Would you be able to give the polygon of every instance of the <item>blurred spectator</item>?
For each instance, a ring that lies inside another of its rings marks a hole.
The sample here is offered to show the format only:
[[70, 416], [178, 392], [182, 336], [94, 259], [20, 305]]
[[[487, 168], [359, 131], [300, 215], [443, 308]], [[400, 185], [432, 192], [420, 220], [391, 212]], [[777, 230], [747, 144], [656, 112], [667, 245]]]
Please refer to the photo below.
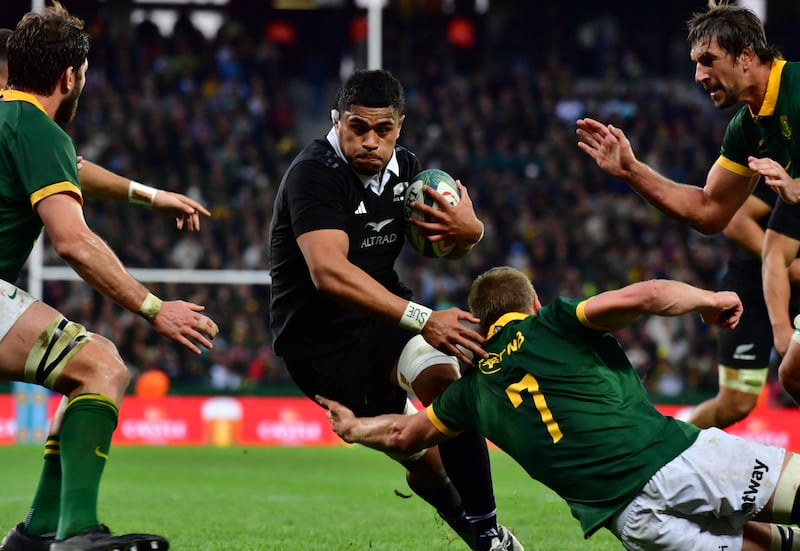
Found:
[[[622, 126], [643, 159], [679, 180], [700, 183], [717, 152], [725, 120], [685, 75], [690, 66], [680, 14], [649, 21], [646, 33], [627, 22], [631, 14], [589, 14], [577, 21], [557, 2], [518, 5], [525, 13], [514, 16], [493, 5], [484, 22], [476, 23], [476, 47], [458, 48], [446, 43], [447, 16], [440, 14], [412, 21], [400, 15], [385, 29], [387, 41], [402, 38], [410, 47], [385, 51], [384, 67], [393, 71], [406, 86], [408, 118], [400, 142], [416, 152], [424, 167], [440, 167], [464, 182], [486, 226], [486, 235], [479, 247], [461, 261], [430, 261], [406, 250], [399, 269], [424, 303], [434, 306], [463, 305], [470, 280], [491, 265], [510, 264], [534, 276], [544, 302], [558, 294], [578, 296], [652, 277], [679, 279], [713, 289], [728, 253], [725, 239], [699, 235], [659, 214], [621, 183], [602, 174], [575, 146], [574, 119], [585, 114]], [[165, 37], [146, 18], [130, 39], [110, 25], [93, 23], [95, 45], [82, 106], [70, 131], [81, 154], [118, 172], [189, 194], [208, 205], [214, 216], [197, 236], [178, 233], [163, 217], [104, 204], [101, 210], [87, 200], [87, 219], [129, 266], [193, 269], [266, 269], [265, 246], [276, 186], [299, 144], [320, 131], [311, 121], [324, 103], [322, 96], [336, 88], [339, 68], [355, 52], [343, 23], [340, 51], [303, 50], [303, 40], [286, 43], [253, 33], [254, 22], [228, 20], [215, 39], [204, 39], [184, 13], [173, 34]], [[49, 281], [44, 296], [77, 322], [89, 322], [116, 341], [127, 362], [139, 370], [156, 368], [168, 373], [173, 389], [187, 383], [227, 389], [291, 383], [280, 363], [273, 359], [267, 320], [267, 288], [257, 286], [160, 284], [152, 288], [164, 299], [180, 295], [204, 304], [221, 327], [220, 346], [198, 358], [154, 339], [142, 324], [78, 284]], [[716, 391], [713, 334], [687, 318], [679, 323], [643, 322], [628, 328], [623, 343], [653, 392]], [[668, 62], [653, 61], [653, 36], [664, 42]], [[327, 26], [326, 43], [335, 42]]]

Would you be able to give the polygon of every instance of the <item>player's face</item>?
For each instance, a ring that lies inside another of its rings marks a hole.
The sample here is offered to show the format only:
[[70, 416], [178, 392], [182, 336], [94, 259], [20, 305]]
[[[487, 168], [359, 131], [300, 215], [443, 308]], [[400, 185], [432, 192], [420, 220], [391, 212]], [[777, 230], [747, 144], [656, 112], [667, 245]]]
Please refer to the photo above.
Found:
[[695, 73], [695, 81], [703, 86], [705, 90], [709, 92], [709, 96], [715, 107], [722, 109], [735, 105], [741, 101], [742, 87], [741, 88], [742, 68], [739, 58], [735, 58], [720, 47], [715, 36], [709, 40], [696, 43], [692, 46], [690, 57], [696, 66]]
[[85, 84], [85, 76], [88, 65], [88, 61], [85, 60], [82, 66], [77, 70], [73, 72], [74, 78], [74, 85], [70, 94], [64, 97], [56, 111], [54, 118], [55, 122], [60, 123], [68, 123], [72, 121], [77, 111], [78, 100]]
[[392, 107], [373, 108], [353, 105], [350, 109], [341, 114], [341, 121], [335, 124], [341, 149], [345, 157], [356, 172], [367, 175], [374, 175], [381, 171], [391, 159], [400, 131], [404, 117], [397, 114]]

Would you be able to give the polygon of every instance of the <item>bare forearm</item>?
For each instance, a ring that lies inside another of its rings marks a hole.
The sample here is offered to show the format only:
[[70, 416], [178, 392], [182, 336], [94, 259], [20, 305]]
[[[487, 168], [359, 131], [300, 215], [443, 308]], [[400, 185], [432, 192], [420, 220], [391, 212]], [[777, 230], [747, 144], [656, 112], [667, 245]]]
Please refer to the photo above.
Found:
[[104, 241], [91, 232], [81, 232], [67, 245], [56, 248], [59, 254], [76, 272], [84, 280], [96, 290], [131, 312], [137, 313], [148, 293], [147, 289], [127, 272], [117, 257]]
[[412, 453], [424, 447], [420, 446], [416, 449], [406, 449], [407, 445], [402, 438], [402, 430], [397, 422], [406, 416], [400, 415], [388, 414], [369, 418], [351, 418], [341, 424], [339, 428], [339, 434], [346, 442], [357, 443], [382, 451], [391, 452]]
[[341, 304], [372, 317], [394, 324], [398, 323], [408, 304], [407, 300], [395, 295], [361, 269], [349, 263], [336, 268], [330, 267], [311, 276], [318, 290]]
[[654, 287], [652, 301], [644, 313], [665, 316], [676, 316], [715, 307], [717, 302], [717, 293], [696, 287], [683, 282], [672, 280], [653, 280]]
[[791, 290], [789, 279], [789, 269], [781, 258], [767, 254], [762, 265], [762, 280], [764, 297], [771, 325], [775, 326], [790, 325], [789, 304]]
[[726, 213], [718, 211], [702, 188], [692, 185], [678, 183], [663, 176], [645, 164], [637, 161], [632, 169], [624, 178], [635, 191], [649, 203], [666, 215], [687, 225], [705, 234], [713, 234], [722, 231], [732, 216], [734, 212]]
[[84, 160], [84, 165], [79, 172], [79, 180], [83, 192], [88, 196], [103, 199], [110, 199], [124, 201], [128, 201], [128, 191], [130, 180], [114, 173], [98, 165]]
[[591, 322], [610, 329], [617, 329], [627, 326], [642, 315], [676, 316], [701, 309], [713, 304], [714, 293], [696, 288], [682, 282], [670, 280], [648, 280], [630, 285], [619, 290], [602, 293], [590, 299], [585, 308], [585, 313]]

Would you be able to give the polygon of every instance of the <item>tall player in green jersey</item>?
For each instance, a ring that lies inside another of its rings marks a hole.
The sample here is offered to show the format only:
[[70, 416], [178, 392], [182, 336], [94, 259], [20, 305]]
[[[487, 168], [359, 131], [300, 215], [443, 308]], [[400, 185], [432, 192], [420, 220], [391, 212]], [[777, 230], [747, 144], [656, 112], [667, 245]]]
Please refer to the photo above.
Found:
[[479, 362], [477, 368], [449, 386], [427, 409], [412, 416], [392, 415], [356, 419], [350, 410], [321, 396], [316, 399], [328, 409], [333, 428], [343, 439], [384, 450], [408, 452], [443, 441], [467, 429], [477, 429], [515, 459], [535, 479], [543, 483], [565, 499], [587, 538], [603, 527], [614, 533], [628, 550], [800, 550], [800, 531], [779, 524], [797, 523], [800, 518], [797, 489], [800, 482], [800, 456], [725, 433], [717, 428], [701, 429], [657, 412], [620, 344], [611, 333], [643, 315], [673, 316], [695, 312], [705, 321], [729, 329], [737, 326], [743, 310], [736, 293], [707, 291], [676, 281], [648, 280], [584, 299], [559, 299], [543, 307], [526, 275], [510, 266], [491, 269], [474, 280], [468, 302], [487, 338], [485, 349], [489, 357]]
[[98, 520], [97, 504], [99, 488], [121, 402], [130, 376], [112, 342], [72, 321], [13, 285], [43, 226], [58, 253], [94, 289], [147, 320], [157, 332], [200, 354], [198, 344], [209, 347], [218, 327], [202, 313], [203, 306], [181, 301], [161, 301], [127, 272], [107, 245], [88, 228], [84, 219], [75, 148], [69, 136], [57, 125], [73, 119], [85, 81], [89, 40], [80, 20], [70, 15], [57, 1], [39, 13], [26, 13], [8, 40], [9, 82], [0, 102], [0, 248], [4, 252], [0, 265], [0, 379], [33, 382], [65, 395], [69, 401], [46, 445], [44, 472], [27, 523], [9, 533], [2, 543], [4, 550], [101, 550], [143, 548], [162, 551], [169, 548], [165, 537], [147, 534], [112, 535]]
[[[797, 100], [800, 89], [800, 63], [786, 61], [777, 48], [768, 44], [763, 24], [753, 12], [744, 7], [710, 0], [709, 10], [692, 15], [688, 23], [688, 40], [691, 46], [690, 56], [695, 65], [695, 81], [706, 90], [715, 107], [722, 109], [742, 104], [729, 123], [724, 136], [719, 157], [709, 171], [704, 187], [681, 184], [668, 179], [635, 157], [629, 141], [622, 130], [588, 118], [576, 121], [580, 148], [594, 159], [600, 168], [617, 178], [624, 180], [640, 195], [664, 213], [704, 233], [715, 233], [722, 230], [751, 193], [760, 177], [789, 204], [800, 203], [800, 105]], [[764, 290], [776, 349], [782, 354], [786, 351], [792, 331], [788, 309], [789, 295], [788, 265], [793, 261], [791, 247], [797, 252], [797, 242], [776, 234], [765, 242]], [[784, 387], [800, 404], [800, 362], [783, 362], [778, 373]]]

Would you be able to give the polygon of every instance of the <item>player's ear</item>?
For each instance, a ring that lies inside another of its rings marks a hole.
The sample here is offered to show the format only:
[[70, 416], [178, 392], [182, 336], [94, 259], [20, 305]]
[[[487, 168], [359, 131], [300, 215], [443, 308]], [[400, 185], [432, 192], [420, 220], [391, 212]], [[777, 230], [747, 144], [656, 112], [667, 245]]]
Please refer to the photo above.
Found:
[[59, 84], [60, 90], [65, 95], [70, 93], [76, 84], [75, 68], [71, 66], [65, 69], [61, 76], [59, 80]]
[[339, 123], [340, 119], [340, 114], [338, 110], [339, 109], [331, 109], [331, 110], [330, 114], [332, 123], [336, 124]]
[[537, 313], [538, 311], [542, 306], [542, 305], [537, 295], [534, 299], [533, 306], [533, 313]]

